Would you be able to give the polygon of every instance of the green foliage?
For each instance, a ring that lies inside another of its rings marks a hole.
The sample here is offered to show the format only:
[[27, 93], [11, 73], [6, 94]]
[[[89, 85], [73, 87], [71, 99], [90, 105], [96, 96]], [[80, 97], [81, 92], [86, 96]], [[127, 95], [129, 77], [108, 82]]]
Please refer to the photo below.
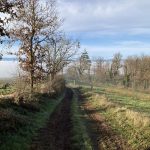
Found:
[[13, 93], [15, 91], [13, 87], [8, 87], [10, 88], [0, 88], [0, 95], [7, 95]]
[[80, 71], [82, 74], [85, 70], [89, 70], [91, 66], [91, 61], [89, 57], [88, 52], [86, 50], [81, 54], [80, 59]]

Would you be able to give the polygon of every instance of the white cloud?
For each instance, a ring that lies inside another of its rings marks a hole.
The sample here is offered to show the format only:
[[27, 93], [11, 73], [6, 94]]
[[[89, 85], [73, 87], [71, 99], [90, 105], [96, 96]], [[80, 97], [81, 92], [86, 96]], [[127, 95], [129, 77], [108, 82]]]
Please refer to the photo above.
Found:
[[103, 46], [99, 46], [101, 45], [95, 46], [87, 45], [83, 45], [82, 48], [86, 48], [88, 52], [91, 57], [104, 57], [106, 59], [112, 59], [113, 55], [116, 53], [120, 52], [123, 56], [125, 58], [132, 55], [144, 55], [142, 54], [149, 55], [150, 57], [150, 43], [143, 43], [140, 41], [122, 41], [124, 42], [120, 42], [113, 44], [115, 45]]
[[128, 47], [132, 47], [130, 48], [134, 47], [135, 49], [135, 47], [142, 48], [142, 49], [149, 48], [150, 51], [150, 43], [148, 43], [140, 41], [133, 41], [129, 40], [131, 41], [124, 41], [116, 42], [115, 45], [118, 46], [127, 48]]
[[150, 22], [149, 17], [150, 11], [149, 6], [150, 8], [150, 1], [148, 0], [116, 0], [81, 0], [83, 1], [75, 0], [77, 1], [69, 0], [59, 0], [58, 3], [60, 12], [65, 19], [64, 28], [69, 32], [76, 32], [74, 31], [81, 32], [85, 31], [88, 32], [99, 31], [103, 31], [102, 34], [108, 34], [113, 32], [116, 33], [128, 32], [130, 34], [134, 33], [139, 34], [145, 33], [145, 28], [150, 31]]

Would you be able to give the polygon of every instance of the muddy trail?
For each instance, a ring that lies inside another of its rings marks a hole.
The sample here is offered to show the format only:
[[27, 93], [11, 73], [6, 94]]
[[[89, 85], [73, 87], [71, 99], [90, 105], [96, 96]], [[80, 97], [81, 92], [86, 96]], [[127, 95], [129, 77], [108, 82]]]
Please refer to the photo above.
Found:
[[88, 98], [83, 95], [83, 94], [79, 92], [79, 100], [81, 104], [81, 107], [85, 115], [86, 125], [87, 131], [91, 140], [93, 149], [96, 150], [133, 150], [128, 144], [126, 140], [121, 137], [121, 135], [119, 135], [115, 132], [114, 131], [108, 124], [104, 117], [100, 115], [99, 110], [97, 110], [91, 106], [89, 102], [86, 99]]
[[62, 101], [57, 107], [50, 117], [45, 127], [40, 129], [38, 132], [38, 133], [37, 137], [34, 138], [32, 144], [30, 148], [30, 150], [70, 150], [71, 148], [71, 140], [70, 142], [71, 134], [71, 113], [70, 111], [71, 101], [73, 94], [72, 90], [71, 89], [67, 89], [66, 92], [64, 99]]

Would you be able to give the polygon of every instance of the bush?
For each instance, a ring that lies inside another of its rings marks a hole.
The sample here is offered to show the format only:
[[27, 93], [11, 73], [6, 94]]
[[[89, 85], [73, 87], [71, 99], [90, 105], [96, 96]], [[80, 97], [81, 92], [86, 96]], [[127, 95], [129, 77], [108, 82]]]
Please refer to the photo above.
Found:
[[65, 89], [66, 85], [66, 82], [64, 78], [62, 77], [64, 76], [58, 75], [60, 76], [56, 76], [52, 82], [52, 88], [56, 94], [62, 93]]

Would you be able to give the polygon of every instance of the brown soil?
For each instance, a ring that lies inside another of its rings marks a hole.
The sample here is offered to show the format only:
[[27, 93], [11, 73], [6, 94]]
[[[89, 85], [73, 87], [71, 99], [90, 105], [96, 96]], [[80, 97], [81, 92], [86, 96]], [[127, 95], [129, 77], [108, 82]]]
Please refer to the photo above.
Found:
[[71, 90], [69, 89], [68, 88], [65, 97], [59, 105], [51, 116], [47, 123], [45, 127], [40, 129], [38, 132], [38, 135], [33, 140], [30, 150], [70, 150], [71, 148], [70, 139], [71, 135], [70, 130], [71, 130], [70, 107], [72, 96], [73, 94]]
[[84, 110], [87, 122], [87, 130], [89, 133], [89, 135], [93, 144], [93, 149], [96, 150], [134, 150], [132, 149], [131, 149], [126, 140], [124, 140], [121, 136], [116, 133], [115, 132], [107, 123], [104, 117], [99, 114], [100, 110], [97, 110], [90, 105], [87, 101], [84, 100], [87, 99], [83, 96], [81, 94], [79, 98], [82, 104], [81, 105], [82, 109]]

